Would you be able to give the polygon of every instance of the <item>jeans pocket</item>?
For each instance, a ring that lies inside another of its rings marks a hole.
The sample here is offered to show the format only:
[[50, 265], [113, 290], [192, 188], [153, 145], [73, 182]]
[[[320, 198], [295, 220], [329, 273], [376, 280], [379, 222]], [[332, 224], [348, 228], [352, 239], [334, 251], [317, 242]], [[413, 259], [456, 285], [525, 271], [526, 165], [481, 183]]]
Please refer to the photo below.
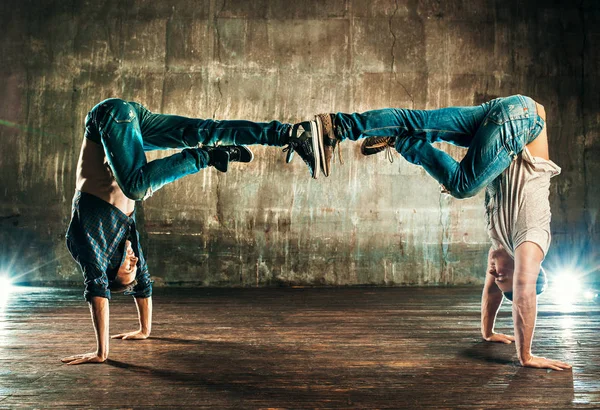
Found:
[[529, 110], [522, 96], [518, 95], [494, 100], [494, 104], [489, 113], [487, 119], [499, 125], [502, 125], [509, 121], [527, 118], [529, 117]]
[[132, 107], [127, 103], [123, 101], [118, 101], [120, 102], [104, 107], [107, 111], [104, 113], [98, 113], [103, 116], [99, 124], [99, 132], [102, 139], [117, 135], [121, 135], [123, 128], [129, 126], [136, 118], [136, 114]]
[[104, 129], [110, 122], [119, 123], [131, 123], [136, 117], [136, 113], [132, 105], [120, 99], [108, 99], [93, 108], [96, 112], [96, 117], [100, 129]]
[[501, 98], [494, 100], [494, 103], [489, 112], [486, 120], [490, 121], [498, 125], [502, 125], [509, 121], [509, 116], [505, 108], [506, 106], [506, 102], [507, 98]]
[[136, 118], [135, 114], [133, 110], [127, 106], [127, 108], [122, 108], [115, 110], [109, 111], [110, 116], [114, 122], [119, 123], [130, 123]]
[[528, 108], [524, 100], [524, 97], [519, 95], [507, 98], [504, 104], [504, 108], [508, 118], [508, 120], [516, 120], [528, 118], [530, 113]]

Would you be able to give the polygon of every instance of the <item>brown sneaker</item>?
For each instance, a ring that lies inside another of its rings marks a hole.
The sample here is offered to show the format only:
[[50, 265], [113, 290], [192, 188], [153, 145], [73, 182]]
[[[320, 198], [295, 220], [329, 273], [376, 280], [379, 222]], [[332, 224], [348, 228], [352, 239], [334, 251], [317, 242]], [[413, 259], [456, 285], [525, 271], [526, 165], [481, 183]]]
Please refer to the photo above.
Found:
[[390, 162], [393, 162], [393, 158], [392, 149], [394, 147], [396, 139], [395, 137], [368, 137], [363, 140], [361, 147], [361, 153], [366, 156], [376, 154], [382, 151], [386, 150], [386, 156]]
[[[326, 177], [330, 176], [332, 159], [336, 148], [340, 140], [335, 135], [333, 129], [333, 114], [319, 114], [315, 116], [316, 123], [317, 122], [319, 149], [321, 156], [321, 168], [323, 173]], [[338, 151], [341, 164], [343, 163], [340, 150]]]

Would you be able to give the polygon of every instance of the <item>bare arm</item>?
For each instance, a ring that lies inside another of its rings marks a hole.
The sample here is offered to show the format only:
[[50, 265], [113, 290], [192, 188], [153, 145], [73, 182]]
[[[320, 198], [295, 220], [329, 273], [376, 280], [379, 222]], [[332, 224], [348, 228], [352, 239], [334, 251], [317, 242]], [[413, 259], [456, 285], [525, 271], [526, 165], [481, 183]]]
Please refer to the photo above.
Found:
[[114, 339], [118, 339], [139, 340], [148, 338], [151, 332], [152, 318], [152, 297], [146, 298], [135, 298], [135, 301], [138, 313], [140, 328], [136, 331], [115, 335], [111, 337]]
[[513, 336], [494, 332], [494, 326], [496, 317], [503, 300], [503, 296], [501, 291], [495, 283], [495, 277], [493, 275], [491, 256], [492, 250], [491, 248], [488, 257], [488, 263], [484, 286], [482, 294], [481, 307], [481, 331], [483, 339], [490, 342], [499, 342], [509, 344], [515, 340]]
[[87, 363], [102, 363], [107, 359], [109, 352], [109, 302], [106, 298], [94, 296], [90, 301], [90, 310], [96, 336], [97, 344], [96, 352], [76, 355], [61, 359], [62, 362], [72, 365]]
[[547, 368], [557, 370], [570, 369], [571, 365], [558, 361], [535, 356], [530, 352], [536, 323], [537, 311], [536, 281], [540, 270], [543, 253], [537, 245], [531, 242], [524, 242], [515, 250], [515, 268], [513, 282], [513, 317], [517, 352], [520, 363], [525, 367]]

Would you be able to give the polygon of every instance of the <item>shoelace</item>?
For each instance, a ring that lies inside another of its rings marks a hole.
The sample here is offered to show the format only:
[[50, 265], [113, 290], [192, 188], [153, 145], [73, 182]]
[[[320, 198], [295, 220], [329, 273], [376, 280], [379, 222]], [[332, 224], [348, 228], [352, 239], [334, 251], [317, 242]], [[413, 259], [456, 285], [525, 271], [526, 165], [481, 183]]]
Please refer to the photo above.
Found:
[[282, 149], [282, 152], [289, 152], [288, 156], [289, 155], [293, 154], [295, 150], [294, 148], [294, 144], [291, 142], [289, 142], [287, 146]]
[[[288, 152], [287, 157], [291, 161], [292, 156], [297, 149], [298, 147], [302, 145], [304, 141], [297, 139], [295, 140], [289, 141], [287, 146], [281, 150], [283, 151], [281, 152]], [[306, 158], [301, 154], [299, 154], [303, 161], [307, 164], [312, 167], [312, 164], [310, 164], [309, 160]]]
[[391, 163], [395, 162], [394, 161], [394, 155], [392, 147], [390, 145], [386, 145], [385, 152], [386, 150], [386, 157], [389, 161]]
[[[341, 141], [337, 140], [333, 148], [334, 154], [336, 150], [337, 147], [338, 157], [341, 165], [343, 165], [344, 164], [342, 156], [342, 151], [339, 142]], [[335, 156], [333, 156], [333, 162], [335, 162]]]
[[375, 137], [373, 146], [374, 145], [385, 143], [385, 156], [387, 160], [391, 163], [395, 162], [394, 161], [394, 152], [395, 150], [393, 145], [389, 144], [396, 140], [395, 139], [388, 137]]
[[338, 148], [338, 157], [340, 160], [340, 164], [344, 165], [344, 160], [342, 158], [342, 148], [340, 146], [340, 139], [339, 141], [338, 139], [337, 144], [335, 144], [336, 148]]
[[292, 158], [297, 146], [301, 145], [301, 140], [298, 138], [293, 138], [293, 140], [291, 136], [292, 134], [292, 130], [290, 130], [290, 141], [289, 139], [288, 144], [284, 149], [283, 147], [282, 152], [287, 152], [287, 158], [289, 159], [288, 163]]

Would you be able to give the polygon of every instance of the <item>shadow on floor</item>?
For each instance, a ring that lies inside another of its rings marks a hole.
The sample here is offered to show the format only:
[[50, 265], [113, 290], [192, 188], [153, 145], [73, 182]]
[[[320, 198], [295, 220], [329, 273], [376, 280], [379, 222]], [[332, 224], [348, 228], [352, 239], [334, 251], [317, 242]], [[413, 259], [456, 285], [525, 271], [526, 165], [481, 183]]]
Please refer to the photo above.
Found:
[[463, 350], [459, 356], [463, 358], [490, 363], [507, 365], [505, 364], [517, 364], [517, 362], [511, 358], [514, 356], [514, 344], [507, 345], [498, 343], [493, 343], [481, 341]]

